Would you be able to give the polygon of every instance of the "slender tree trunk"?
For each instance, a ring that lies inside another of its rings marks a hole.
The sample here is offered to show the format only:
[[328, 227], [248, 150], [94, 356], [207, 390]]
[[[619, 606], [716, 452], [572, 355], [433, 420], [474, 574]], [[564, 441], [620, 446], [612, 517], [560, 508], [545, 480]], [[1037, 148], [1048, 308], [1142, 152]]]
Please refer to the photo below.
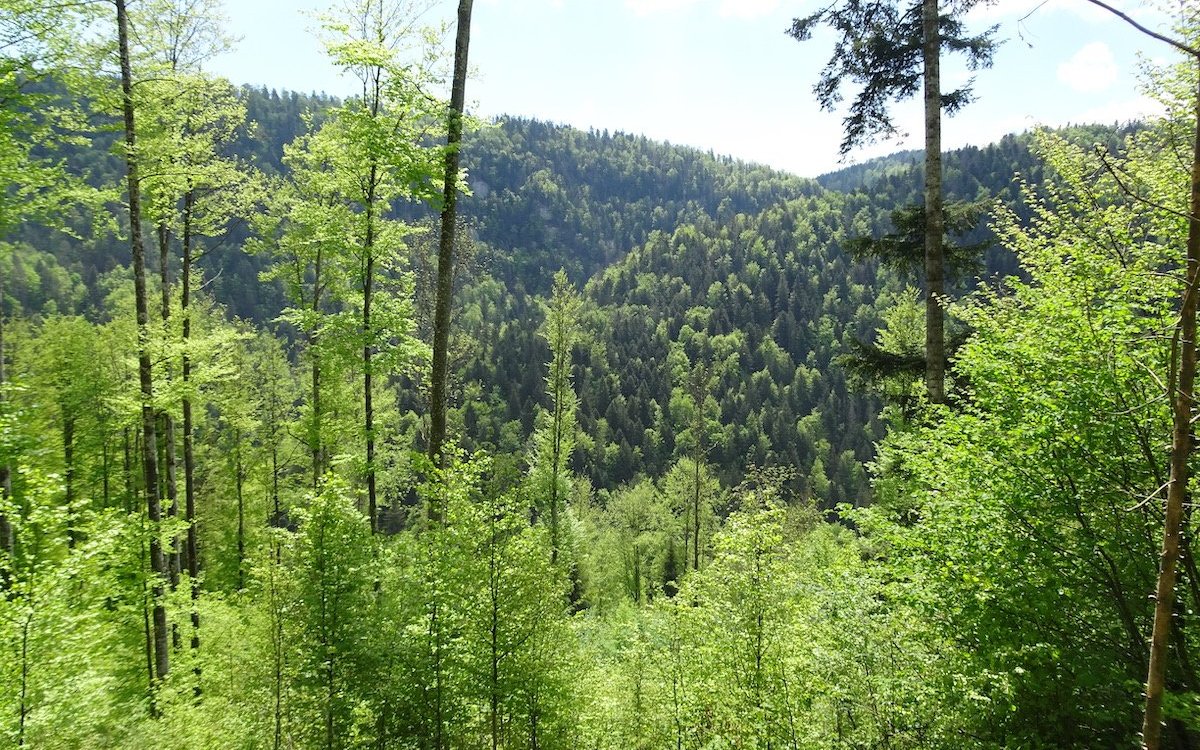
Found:
[[[194, 429], [192, 401], [190, 392], [191, 374], [191, 358], [190, 354], [191, 334], [190, 288], [193, 257], [192, 228], [191, 224], [195, 201], [194, 189], [189, 188], [184, 197], [181, 276], [181, 330], [182, 348], [181, 359], [183, 456], [184, 470], [185, 520], [187, 524], [185, 555], [189, 579], [191, 606], [190, 616], [192, 628], [190, 647], [194, 653], [200, 648], [200, 618], [199, 609], [200, 587], [195, 490]], [[196, 678], [195, 695], [199, 697], [201, 690], [201, 669], [198, 660], [193, 670]]]
[[1192, 433], [1191, 420], [1194, 407], [1194, 386], [1196, 370], [1196, 342], [1197, 286], [1200, 269], [1200, 89], [1198, 89], [1195, 108], [1196, 130], [1194, 137], [1189, 206], [1190, 215], [1187, 242], [1186, 285], [1181, 299], [1176, 346], [1178, 369], [1172, 400], [1173, 430], [1162, 549], [1155, 598], [1155, 610], [1150, 649], [1143, 728], [1143, 746], [1148, 750], [1161, 748], [1162, 714], [1166, 672], [1169, 660], [1169, 640], [1182, 526], [1189, 476], [1188, 464], [1192, 451]]
[[318, 488], [321, 475], [323, 471], [321, 436], [320, 364], [318, 355], [316, 351], [317, 341], [317, 333], [309, 334], [309, 349], [312, 360], [311, 367], [311, 395], [312, 409], [310, 431], [310, 444], [312, 471], [312, 485], [314, 492]]
[[237, 572], [238, 590], [244, 589], [245, 582], [244, 577], [246, 542], [245, 531], [244, 482], [245, 476], [242, 459], [241, 442], [240, 432], [236, 437], [238, 444], [235, 450], [235, 489], [237, 505]]
[[[700, 531], [701, 481], [700, 460], [703, 454], [703, 450], [697, 450], [694, 458], [693, 495], [694, 527], [693, 570], [698, 571], [700, 566]], [[699, 446], [699, 433], [695, 437]]]
[[[366, 444], [366, 476], [368, 500], [368, 516], [372, 533], [378, 533], [378, 520], [376, 490], [375, 451], [372, 388], [372, 366], [373, 338], [370, 319], [374, 272], [372, 208], [369, 201], [367, 213], [366, 254], [363, 307], [362, 317], [364, 341], [362, 356], [363, 361], [364, 409], [364, 433]], [[372, 177], [376, 170], [372, 167]]]
[[925, 237], [926, 313], [926, 386], [929, 399], [932, 403], [945, 403], [945, 390], [944, 311], [942, 301], [944, 293], [943, 234], [944, 220], [942, 202], [940, 51], [941, 45], [937, 0], [922, 0], [922, 25], [923, 39], [925, 130], [925, 185], [924, 189], [926, 222]]
[[108, 510], [110, 502], [110, 472], [111, 468], [110, 445], [110, 435], [106, 432], [102, 445], [102, 489], [103, 507]]
[[30, 630], [32, 626], [33, 608], [29, 607], [22, 622], [21, 639], [21, 666], [19, 708], [18, 747], [25, 747], [26, 722], [29, 713], [28, 700], [29, 666], [28, 646]]
[[275, 565], [271, 574], [271, 611], [274, 625], [272, 635], [274, 670], [273, 678], [274, 706], [274, 735], [273, 750], [280, 750], [282, 743], [283, 703], [284, 669], [285, 664], [284, 649], [283, 619], [279, 597], [277, 577], [281, 566], [281, 544], [277, 537], [275, 541]]
[[132, 451], [129, 426], [123, 427], [123, 474], [125, 494], [124, 501], [124, 509], [126, 513], [132, 513], [135, 506], [136, 491], [134, 484], [132, 464]]
[[[174, 418], [168, 409], [162, 412], [163, 436], [163, 470], [168, 519], [177, 519], [179, 512], [177, 482], [177, 462]], [[160, 270], [161, 316], [165, 338], [170, 339], [171, 298], [170, 283], [170, 232], [165, 222], [158, 224], [158, 235]], [[182, 569], [182, 546], [179, 537], [173, 534], [171, 538], [168, 565], [171, 590], [177, 589]]]
[[[1197, 288], [1200, 283], [1200, 75], [1198, 76], [1193, 107], [1194, 124], [1193, 159], [1191, 166], [1185, 281], [1173, 346], [1168, 395], [1171, 401], [1173, 428], [1162, 547], [1155, 596], [1155, 608], [1146, 685], [1146, 698], [1142, 731], [1145, 750], [1158, 750], [1162, 747], [1163, 704], [1178, 561], [1180, 556], [1185, 504], [1188, 496], [1189, 462], [1192, 452], [1192, 415], [1195, 405], [1194, 390], [1197, 360], [1196, 343]], [[1102, 0], [1087, 1], [1115, 15], [1143, 34], [1170, 45], [1193, 58], [1200, 73], [1200, 49], [1152, 30]]]
[[[559, 486], [562, 457], [562, 445], [564, 428], [563, 401], [565, 396], [564, 367], [561, 354], [555, 354], [553, 366], [553, 407], [552, 462], [550, 496], [551, 526], [551, 565], [557, 565], [560, 543]], [[562, 342], [565, 337], [560, 316], [558, 334], [558, 341]]]
[[326, 681], [326, 704], [325, 709], [326, 749], [333, 750], [336, 736], [334, 718], [334, 709], [336, 698], [335, 676], [333, 659], [328, 641], [324, 641], [322, 645], [326, 655], [325, 663]]
[[[152, 631], [149, 595], [145, 568], [142, 568], [142, 605], [144, 640], [144, 653], [148, 682], [147, 682], [150, 712], [151, 716], [157, 716], [157, 702], [155, 686], [156, 682], [155, 673], [155, 655], [153, 631]], [[140, 551], [142, 557], [146, 557], [146, 545], [142, 542]], [[143, 533], [145, 528], [143, 523]]]
[[[311, 360], [311, 423], [309, 429], [309, 438], [312, 466], [312, 485], [314, 492], [318, 488], [323, 469], [322, 418], [320, 392], [320, 357], [318, 349], [319, 341], [317, 332], [313, 330], [308, 333], [308, 348]], [[320, 313], [322, 253], [318, 247], [314, 267], [312, 311], [315, 317]]]
[[[448, 355], [451, 305], [453, 286], [455, 234], [457, 212], [457, 183], [459, 170], [471, 19], [473, 0], [459, 0], [454, 69], [449, 117], [438, 262], [431, 385], [431, 428], [428, 457], [437, 465], [443, 464], [443, 445], [446, 439], [447, 417]], [[440, 520], [442, 510], [431, 505], [429, 510], [430, 520]]]
[[[4, 288], [4, 275], [0, 272], [0, 409], [6, 401], [6, 351], [4, 333], [4, 312], [3, 308]], [[12, 556], [15, 551], [14, 529], [10, 521], [4, 513], [0, 512], [0, 552]], [[6, 499], [12, 497], [10, 470], [7, 462], [0, 462], [0, 498]], [[6, 589], [9, 583], [7, 574], [0, 576], [0, 590]]]
[[273, 686], [275, 693], [275, 741], [274, 750], [280, 750], [283, 742], [283, 618], [278, 600], [277, 577], [283, 555], [280, 549], [280, 542], [275, 541], [275, 570], [271, 570], [271, 616], [275, 621], [275, 627], [271, 633], [272, 641], [271, 645], [275, 653], [275, 681]]
[[434, 750], [443, 750], [445, 746], [443, 735], [444, 724], [443, 709], [443, 696], [444, 692], [442, 656], [443, 650], [439, 603], [437, 600], [438, 592], [434, 591], [431, 605], [428, 636], [432, 654], [434, 675], [434, 746]]
[[76, 521], [76, 510], [74, 506], [75, 483], [74, 478], [74, 436], [75, 420], [73, 416], [64, 415], [62, 430], [64, 466], [64, 486], [68, 549], [74, 550], [78, 540], [78, 533]]
[[[711, 385], [711, 375], [708, 364], [701, 362], [694, 367], [691, 385], [691, 395], [693, 403], [693, 421], [691, 426], [693, 434], [693, 491], [692, 504], [694, 527], [694, 541], [692, 566], [697, 572], [700, 566], [701, 514], [701, 467], [705, 454], [703, 439], [705, 424], [705, 406]], [[687, 564], [685, 548], [685, 570]]]
[[492, 750], [498, 750], [500, 745], [499, 726], [499, 664], [500, 660], [499, 639], [500, 615], [500, 562], [497, 558], [497, 547], [499, 543], [497, 528], [497, 511], [493, 510], [490, 521], [489, 589], [491, 610], [490, 627], [490, 676], [489, 697], [491, 744]]
[[117, 17], [126, 153], [125, 157], [130, 223], [130, 243], [135, 285], [135, 297], [138, 334], [138, 368], [142, 413], [144, 490], [146, 494], [147, 510], [151, 526], [149, 559], [153, 578], [151, 590], [156, 682], [164, 679], [169, 671], [168, 631], [163, 593], [163, 577], [167, 571], [159, 534], [161, 511], [158, 490], [157, 446], [158, 440], [153, 403], [153, 385], [149, 347], [149, 319], [144, 256], [140, 219], [140, 186], [136, 153], [135, 119], [132, 92], [132, 80], [128, 36], [128, 20], [125, 0], [115, 0]]

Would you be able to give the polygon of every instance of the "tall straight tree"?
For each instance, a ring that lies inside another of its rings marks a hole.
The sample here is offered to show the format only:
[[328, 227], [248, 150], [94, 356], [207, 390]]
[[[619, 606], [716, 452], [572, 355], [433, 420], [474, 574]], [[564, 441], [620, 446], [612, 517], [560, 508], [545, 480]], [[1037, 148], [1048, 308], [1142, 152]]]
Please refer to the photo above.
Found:
[[[356, 0], [345, 7], [345, 19], [325, 19], [328, 51], [337, 67], [352, 73], [361, 82], [361, 94], [334, 111], [317, 136], [337, 141], [332, 179], [339, 181], [338, 192], [354, 212], [354, 229], [346, 257], [353, 267], [347, 275], [357, 283], [363, 397], [364, 475], [371, 528], [378, 531], [375, 446], [374, 395], [376, 370], [385, 375], [412, 353], [403, 344], [410, 340], [408, 308], [399, 289], [377, 290], [379, 284], [398, 279], [397, 260], [410, 226], [386, 218], [398, 199], [436, 200], [437, 151], [422, 145], [429, 134], [424, 128], [435, 116], [438, 103], [422, 92], [432, 78], [422, 64], [431, 57], [421, 46], [423, 37], [413, 23], [420, 13], [411, 4], [392, 0]], [[420, 63], [409, 59], [416, 50]]]
[[[167, 355], [161, 357], [160, 384], [179, 378], [158, 393], [163, 448], [160, 476], [169, 518], [179, 517], [178, 469], [176, 414], [181, 415], [185, 540], [173, 535], [167, 561], [172, 589], [178, 584], [181, 572], [188, 572], [191, 601], [191, 648], [199, 649], [199, 558], [197, 529], [193, 402], [194, 382], [191, 295], [196, 239], [221, 233], [234, 216], [246, 214], [252, 171], [219, 154], [245, 119], [245, 109], [229, 82], [204, 75], [202, 64], [230, 47], [231, 41], [222, 31], [219, 7], [215, 0], [150, 0], [140, 5], [133, 16], [137, 43], [132, 53], [144, 69], [134, 92], [145, 208], [143, 217], [155, 227], [158, 242], [162, 324]], [[175, 327], [171, 272], [175, 237], [181, 246], [179, 309], [181, 325]], [[199, 691], [199, 665], [195, 690]]]
[[[442, 450], [446, 438], [448, 362], [451, 303], [453, 288], [455, 232], [457, 216], [457, 192], [459, 188], [460, 147], [462, 138], [472, 5], [472, 0], [459, 0], [451, 100], [448, 118], [448, 131], [444, 175], [435, 306], [433, 353], [430, 395], [431, 427], [428, 449], [430, 459], [438, 465], [442, 460]], [[431, 506], [429, 515], [436, 516], [439, 512]]]
[[579, 338], [579, 311], [581, 304], [578, 294], [568, 279], [564, 269], [555, 273], [551, 298], [545, 305], [546, 316], [541, 333], [548, 343], [551, 353], [545, 391], [550, 401], [550, 410], [542, 415], [535, 436], [534, 474], [537, 491], [545, 489], [550, 519], [550, 563], [557, 564], [561, 543], [561, 508], [569, 477], [569, 463], [575, 444], [577, 397], [572, 384], [572, 352]]
[[823, 108], [833, 110], [841, 100], [841, 86], [847, 81], [859, 87], [844, 122], [843, 154], [880, 136], [893, 136], [899, 133], [887, 106], [893, 101], [908, 99], [923, 90], [925, 143], [924, 196], [925, 200], [926, 356], [925, 387], [931, 402], [942, 403], [945, 399], [944, 280], [941, 114], [953, 114], [971, 100], [970, 85], [952, 92], [941, 91], [940, 64], [943, 51], [964, 53], [971, 70], [990, 65], [995, 45], [992, 28], [977, 36], [965, 36], [961, 16], [981, 0], [951, 0], [942, 14], [936, 0], [914, 0], [904, 5], [892, 0], [844, 0], [809, 16], [795, 19], [788, 33], [799, 41], [809, 40], [816, 25], [827, 24], [840, 35], [831, 58], [814, 90]]
[[178, 516], [176, 409], [180, 409], [182, 420], [184, 514], [187, 530], [184, 546], [175, 538], [168, 562], [173, 587], [184, 569], [189, 575], [193, 604], [191, 645], [199, 647], [199, 562], [197, 546], [193, 401], [192, 323], [190, 311], [192, 277], [196, 238], [221, 232], [232, 216], [246, 213], [246, 186], [254, 170], [245, 169], [218, 154], [245, 118], [245, 109], [227, 82], [205, 76], [200, 69], [208, 59], [230, 47], [230, 41], [222, 32], [219, 10], [214, 0], [156, 0], [142, 6], [136, 16], [140, 56], [157, 72], [138, 86], [140, 155], [145, 168], [146, 218], [155, 225], [158, 242], [162, 319], [169, 355], [163, 359], [169, 374], [174, 370], [176, 331], [172, 323], [173, 302], [170, 275], [173, 236], [178, 237], [182, 248], [180, 275], [179, 384], [171, 389], [171, 399], [159, 399], [163, 431], [165, 488], [169, 517]]
[[164, 681], [169, 671], [168, 632], [163, 585], [167, 567], [160, 536], [161, 510], [158, 482], [158, 439], [153, 396], [153, 381], [150, 350], [149, 310], [141, 227], [140, 178], [137, 159], [136, 126], [129, 38], [129, 21], [125, 0], [115, 0], [124, 128], [126, 178], [128, 206], [130, 243], [135, 286], [135, 302], [138, 333], [138, 366], [142, 424], [142, 454], [144, 489], [150, 526], [149, 557], [152, 579], [151, 594], [153, 631], [154, 673], [156, 682]]
[[335, 188], [326, 177], [331, 168], [332, 156], [326, 143], [309, 133], [284, 147], [285, 178], [268, 186], [267, 210], [253, 217], [252, 222], [257, 238], [250, 246], [253, 251], [268, 254], [273, 262], [262, 274], [263, 279], [280, 283], [290, 304], [282, 317], [303, 332], [309, 367], [307, 413], [304, 418], [304, 433], [311, 460], [311, 486], [315, 492], [326, 469], [327, 457], [324, 423], [322, 333], [332, 291], [341, 287], [343, 280], [330, 260], [340, 246], [341, 237], [349, 232], [349, 224]]

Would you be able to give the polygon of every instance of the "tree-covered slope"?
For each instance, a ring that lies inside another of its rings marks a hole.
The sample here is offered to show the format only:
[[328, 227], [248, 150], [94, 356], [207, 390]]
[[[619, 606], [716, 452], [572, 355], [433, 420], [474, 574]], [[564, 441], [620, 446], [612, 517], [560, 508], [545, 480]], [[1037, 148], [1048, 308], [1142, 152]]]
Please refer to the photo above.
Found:
[[[707, 459], [727, 482], [737, 483], [748, 466], [786, 465], [799, 471], [797, 488], [827, 504], [867, 499], [862, 463], [882, 433], [874, 418], [879, 403], [848, 386], [846, 373], [832, 362], [854, 338], [868, 335], [885, 281], [875, 266], [852, 263], [839, 247], [855, 202], [865, 210], [864, 199], [831, 193], [782, 203], [760, 213], [699, 218], [670, 232], [654, 232], [648, 241], [593, 278], [584, 288], [586, 341], [574, 357], [582, 439], [573, 466], [599, 487], [613, 488], [637, 476], [662, 476], [683, 451], [690, 420], [690, 376], [701, 367], [712, 375], [705, 389], [712, 402], [704, 442]], [[465, 368], [461, 425], [472, 444], [504, 451], [519, 449], [519, 439], [531, 431], [537, 406], [543, 402], [543, 367], [550, 353], [538, 331], [543, 315], [535, 300], [508, 291], [494, 281], [469, 288], [461, 320], [465, 337], [475, 344]]]
[[473, 223], [479, 240], [494, 249], [499, 257], [494, 271], [508, 283], [518, 281], [528, 289], [545, 290], [554, 271], [564, 266], [574, 280], [585, 280], [646, 241], [652, 231], [670, 231], [699, 217], [759, 212], [784, 201], [819, 192], [813, 182], [765, 167], [623, 133], [588, 131], [521, 118], [504, 118], [471, 134], [465, 147], [464, 160], [473, 194], [462, 201], [462, 211]]
[[[600, 487], [614, 487], [638, 475], [659, 476], [679, 454], [686, 413], [679, 403], [687, 371], [710, 364], [716, 428], [707, 436], [706, 455], [726, 481], [736, 481], [747, 466], [779, 464], [797, 468], [797, 488], [826, 502], [861, 501], [868, 495], [862, 468], [881, 432], [874, 420], [879, 404], [851, 387], [836, 360], [857, 339], [869, 339], [897, 285], [893, 275], [851, 260], [841, 249], [848, 237], [886, 232], [890, 210], [919, 200], [919, 153], [902, 153], [808, 180], [763, 167], [622, 133], [588, 132], [528, 119], [503, 118], [470, 134], [463, 155], [472, 193], [462, 201], [479, 269], [461, 282], [459, 371], [455, 402], [459, 431], [468, 444], [518, 452], [533, 428], [548, 350], [538, 331], [542, 315], [539, 299], [560, 267], [585, 289], [590, 345], [575, 353], [582, 433], [573, 465]], [[1, 259], [11, 310], [82, 312], [99, 309], [110, 290], [105, 274], [123, 265], [123, 249], [112, 232], [79, 241], [29, 226]], [[258, 280], [266, 259], [245, 252], [250, 227], [236, 223], [199, 258], [208, 289], [230, 314], [263, 324], [275, 318], [285, 303], [278, 287]], [[281, 172], [283, 147], [336, 102], [332, 99], [246, 88], [241, 90], [251, 122], [231, 145], [234, 156], [268, 174]], [[947, 193], [955, 199], [1015, 198], [1015, 173], [1037, 183], [1043, 174], [1025, 135], [949, 153], [945, 159]], [[107, 138], [99, 137], [92, 148], [68, 155], [101, 183], [118, 169]], [[421, 390], [400, 388], [397, 401], [416, 416], [423, 410]], [[1112, 129], [1075, 129], [1075, 139], [1113, 140]], [[988, 273], [1013, 272], [1011, 258], [992, 252]], [[418, 222], [430, 216], [428, 208], [401, 204], [396, 211]]]

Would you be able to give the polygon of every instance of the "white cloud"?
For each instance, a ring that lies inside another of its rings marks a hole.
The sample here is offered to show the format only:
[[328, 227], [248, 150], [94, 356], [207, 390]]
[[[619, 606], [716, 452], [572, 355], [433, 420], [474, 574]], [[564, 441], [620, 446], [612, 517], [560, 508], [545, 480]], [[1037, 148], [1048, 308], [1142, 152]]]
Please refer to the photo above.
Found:
[[1148, 97], [1140, 95], [1132, 98], [1104, 103], [1079, 113], [1076, 117], [1072, 118], [1073, 122], [1084, 123], [1093, 122], [1107, 124], [1118, 122], [1124, 122], [1161, 116], [1165, 113], [1162, 104]]
[[1060, 64], [1057, 70], [1058, 79], [1073, 90], [1086, 93], [1100, 92], [1109, 88], [1117, 80], [1118, 70], [1112, 52], [1106, 44], [1101, 42], [1092, 42], [1083, 47], [1064, 63]]
[[772, 13], [780, 6], [780, 0], [722, 0], [718, 12], [721, 17], [728, 17], [749, 20], [760, 18]]

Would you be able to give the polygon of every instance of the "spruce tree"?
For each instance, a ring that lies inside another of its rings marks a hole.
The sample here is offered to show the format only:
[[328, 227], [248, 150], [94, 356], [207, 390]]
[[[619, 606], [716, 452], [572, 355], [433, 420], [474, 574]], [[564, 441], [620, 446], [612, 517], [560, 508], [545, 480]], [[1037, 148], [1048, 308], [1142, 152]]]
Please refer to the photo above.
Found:
[[844, 120], [843, 154], [878, 137], [899, 135], [888, 105], [923, 92], [925, 147], [924, 190], [925, 213], [924, 264], [926, 287], [926, 389], [931, 402], [940, 403], [945, 401], [944, 278], [941, 112], [953, 115], [972, 99], [969, 85], [951, 92], [941, 91], [940, 63], [943, 52], [961, 52], [972, 69], [989, 66], [995, 46], [992, 28], [976, 36], [967, 36], [961, 18], [979, 0], [956, 0], [947, 4], [947, 13], [939, 12], [937, 0], [913, 0], [905, 5], [892, 0], [845, 0], [806, 17], [795, 19], [788, 33], [799, 41], [809, 40], [815, 27], [825, 23], [839, 34], [834, 51], [814, 89], [821, 106], [832, 111], [840, 103], [843, 83], [860, 86]]

